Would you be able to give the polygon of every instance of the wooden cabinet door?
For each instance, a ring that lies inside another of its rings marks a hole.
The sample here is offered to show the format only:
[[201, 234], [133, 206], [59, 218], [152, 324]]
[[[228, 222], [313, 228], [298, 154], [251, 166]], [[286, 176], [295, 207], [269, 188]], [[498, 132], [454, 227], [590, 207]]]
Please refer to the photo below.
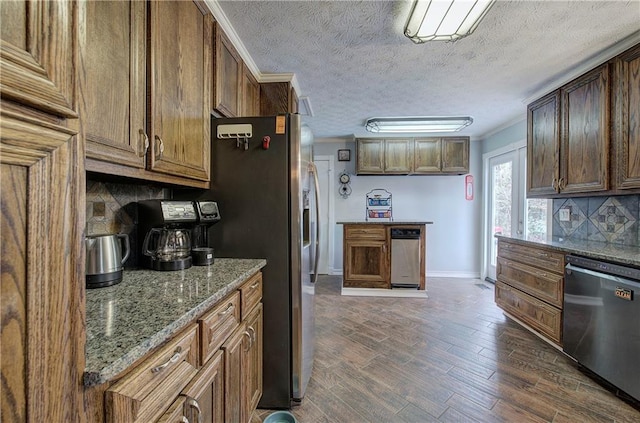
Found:
[[148, 78], [149, 107], [147, 128], [151, 143], [150, 169], [162, 173], [205, 181], [209, 181], [210, 165], [210, 102], [212, 61], [211, 50], [213, 19], [203, 4], [192, 1], [155, 1], [149, 3], [150, 74]]
[[557, 193], [559, 174], [558, 166], [560, 142], [560, 95], [558, 90], [529, 105], [527, 111], [527, 197], [552, 195]]
[[225, 412], [224, 414], [225, 422], [241, 422], [242, 409], [243, 379], [242, 367], [243, 367], [244, 354], [243, 350], [248, 348], [251, 336], [243, 323], [234, 333], [222, 346], [224, 353], [224, 404]]
[[249, 422], [252, 414], [257, 407], [259, 401], [262, 395], [263, 332], [263, 304], [258, 304], [246, 321], [247, 330], [251, 336], [250, 345], [245, 354], [245, 359], [243, 365], [243, 370], [245, 377], [244, 381], [243, 406], [244, 413], [243, 422]]
[[384, 150], [384, 158], [385, 162], [384, 171], [387, 174], [409, 174], [412, 170], [413, 160], [412, 139], [389, 139], [384, 141], [385, 145]]
[[260, 88], [259, 84], [246, 65], [243, 64], [242, 91], [242, 116], [260, 116], [260, 104], [259, 102]]
[[357, 161], [356, 165], [358, 174], [380, 174], [384, 173], [384, 140], [380, 139], [357, 139]]
[[452, 173], [461, 174], [468, 173], [469, 169], [469, 137], [448, 137], [442, 139], [442, 173]]
[[[84, 31], [80, 35], [83, 72], [80, 72], [82, 80], [82, 117], [85, 133], [87, 158], [144, 169], [146, 151], [148, 140], [145, 130], [146, 70], [146, 1], [90, 1], [82, 4], [85, 24], [81, 27]], [[93, 161], [87, 163], [87, 169], [92, 170]]]
[[77, 3], [70, 1], [2, 1], [0, 5], [0, 31], [2, 42], [0, 46], [0, 86], [2, 98], [12, 100], [35, 109], [63, 117], [77, 117], [76, 87], [75, 68], [76, 64], [75, 43], [77, 32]]
[[183, 391], [181, 395], [185, 397], [184, 414], [190, 422], [215, 423], [224, 423], [224, 352], [220, 349], [200, 370], [191, 382]]
[[613, 167], [616, 171], [616, 189], [633, 189], [640, 188], [640, 46], [636, 46], [615, 59], [614, 65], [614, 100], [613, 105], [615, 112], [613, 137], [615, 156]]
[[215, 73], [214, 80], [214, 92], [212, 108], [220, 113], [223, 117], [236, 117], [241, 115], [242, 111], [241, 107], [243, 72], [243, 63], [239, 54], [222, 29], [219, 24], [215, 23], [214, 26]]
[[296, 94], [290, 82], [271, 82], [269, 83], [260, 83], [260, 90], [259, 98], [260, 106], [260, 115], [265, 116], [269, 116], [287, 113], [297, 113], [298, 99]]
[[436, 173], [441, 173], [442, 165], [441, 155], [442, 143], [441, 138], [419, 138], [414, 140], [414, 173], [423, 174]]
[[562, 131], [560, 153], [560, 191], [564, 193], [591, 192], [607, 190], [609, 186], [609, 141], [610, 137], [609, 104], [609, 65], [605, 64], [584, 75], [561, 89], [562, 117]]
[[381, 288], [390, 288], [389, 281], [388, 250], [386, 240], [352, 240], [345, 240], [344, 254], [345, 268], [344, 282], [343, 283], [345, 287]]
[[[6, 422], [84, 422], [82, 378], [85, 365], [84, 346], [84, 265], [83, 236], [85, 221], [84, 207], [77, 206], [85, 203], [84, 170], [81, 144], [75, 130], [26, 117], [19, 111], [12, 111], [12, 105], [1, 103], [0, 109], [0, 231], [3, 235], [0, 271], [2, 285], [1, 298], [0, 374], [2, 381], [0, 392], [0, 414]], [[3, 1], [3, 27], [6, 18]]]

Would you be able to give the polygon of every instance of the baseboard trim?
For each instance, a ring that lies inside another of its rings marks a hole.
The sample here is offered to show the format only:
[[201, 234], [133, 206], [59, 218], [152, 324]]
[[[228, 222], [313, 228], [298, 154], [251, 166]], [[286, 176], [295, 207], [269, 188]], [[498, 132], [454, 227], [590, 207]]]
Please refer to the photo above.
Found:
[[480, 272], [470, 272], [448, 271], [432, 271], [427, 273], [426, 277], [436, 277], [459, 278], [463, 278], [480, 279]]
[[347, 288], [343, 287], [341, 291], [341, 295], [346, 296], [359, 296], [382, 297], [409, 298], [428, 298], [426, 290], [421, 290], [401, 288], [387, 289], [365, 288]]

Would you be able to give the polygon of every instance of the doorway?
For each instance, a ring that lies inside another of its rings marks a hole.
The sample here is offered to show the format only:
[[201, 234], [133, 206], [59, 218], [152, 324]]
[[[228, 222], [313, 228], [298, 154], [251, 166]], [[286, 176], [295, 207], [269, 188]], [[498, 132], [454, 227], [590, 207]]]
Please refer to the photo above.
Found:
[[545, 240], [550, 231], [551, 215], [551, 201], [544, 199], [526, 199], [526, 141], [521, 141], [494, 152], [483, 155], [486, 185], [485, 208], [485, 233], [483, 273], [485, 280], [496, 281], [497, 248], [499, 244], [495, 235], [517, 237], [532, 240]]
[[318, 219], [320, 226], [320, 236], [319, 240], [320, 258], [318, 269], [318, 274], [333, 274], [333, 260], [334, 248], [333, 250], [335, 226], [333, 202], [334, 188], [333, 180], [334, 156], [315, 156], [314, 159], [318, 174], [319, 185], [320, 215]]

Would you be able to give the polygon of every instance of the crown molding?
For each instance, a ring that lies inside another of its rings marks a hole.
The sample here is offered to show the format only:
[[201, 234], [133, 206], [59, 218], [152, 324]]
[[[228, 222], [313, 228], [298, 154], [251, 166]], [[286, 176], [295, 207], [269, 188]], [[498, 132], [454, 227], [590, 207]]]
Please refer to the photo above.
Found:
[[560, 77], [548, 83], [542, 88], [538, 89], [535, 93], [523, 100], [523, 104], [527, 105], [558, 88], [559, 88], [583, 74], [591, 70], [627, 50], [640, 42], [640, 31], [636, 31], [627, 37], [580, 63], [570, 70], [566, 72]]
[[220, 6], [217, 0], [203, 0], [213, 15], [217, 24], [221, 27], [241, 57], [244, 62], [256, 79], [258, 83], [281, 82], [290, 82], [299, 96], [301, 92], [295, 73], [263, 74], [259, 69], [254, 61], [224, 12]]

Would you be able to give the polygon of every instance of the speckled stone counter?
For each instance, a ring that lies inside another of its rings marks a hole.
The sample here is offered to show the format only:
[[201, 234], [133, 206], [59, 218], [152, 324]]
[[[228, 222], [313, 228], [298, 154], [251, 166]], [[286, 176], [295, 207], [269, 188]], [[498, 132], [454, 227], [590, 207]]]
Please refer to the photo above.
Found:
[[111, 380], [140, 358], [178, 332], [213, 305], [235, 289], [266, 265], [265, 259], [234, 259], [216, 258], [213, 266], [194, 266], [187, 270], [163, 272], [150, 270], [137, 270], [125, 271], [122, 283], [111, 287], [87, 290], [86, 295], [86, 367], [84, 377], [85, 386], [100, 384]]
[[544, 241], [536, 241], [515, 237], [509, 237], [497, 235], [496, 238], [503, 238], [515, 242], [521, 243], [525, 245], [530, 244], [542, 245], [568, 253], [589, 257], [600, 260], [616, 262], [633, 266], [640, 267], [640, 247], [585, 240], [554, 238]]

